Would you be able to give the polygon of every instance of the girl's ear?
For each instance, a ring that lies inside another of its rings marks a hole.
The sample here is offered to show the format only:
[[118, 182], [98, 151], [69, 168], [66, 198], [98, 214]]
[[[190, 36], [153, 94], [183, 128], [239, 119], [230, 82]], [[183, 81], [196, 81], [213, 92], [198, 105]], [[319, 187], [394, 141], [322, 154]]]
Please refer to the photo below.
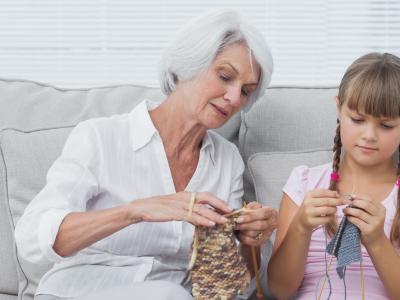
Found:
[[338, 96], [336, 96], [334, 97], [335, 101], [338, 114], [340, 111], [339, 99]]
[[337, 113], [338, 119], [340, 115], [340, 107], [341, 109], [338, 96], [336, 96], [334, 97], [336, 105]]

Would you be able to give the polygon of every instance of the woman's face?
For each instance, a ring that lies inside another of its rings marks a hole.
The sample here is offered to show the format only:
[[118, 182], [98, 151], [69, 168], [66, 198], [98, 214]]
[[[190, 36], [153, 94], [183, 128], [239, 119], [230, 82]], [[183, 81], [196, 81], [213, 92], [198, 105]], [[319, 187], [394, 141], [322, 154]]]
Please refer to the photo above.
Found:
[[177, 85], [183, 91], [185, 99], [184, 106], [185, 112], [191, 120], [195, 120], [207, 128], [217, 128], [223, 125], [228, 120], [246, 104], [251, 93], [256, 89], [260, 75], [260, 68], [252, 56], [252, 62], [250, 62], [249, 50], [241, 44], [237, 43], [228, 47], [219, 54], [212, 63], [210, 67], [196, 78]]

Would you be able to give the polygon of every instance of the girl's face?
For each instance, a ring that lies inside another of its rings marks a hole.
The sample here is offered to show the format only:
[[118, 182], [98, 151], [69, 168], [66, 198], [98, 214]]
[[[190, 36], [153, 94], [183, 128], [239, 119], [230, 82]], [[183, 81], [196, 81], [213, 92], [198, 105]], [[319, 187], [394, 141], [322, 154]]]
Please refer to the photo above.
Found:
[[391, 119], [383, 117], [377, 118], [358, 111], [349, 109], [345, 102], [339, 110], [339, 117], [341, 129], [341, 139], [343, 147], [347, 156], [357, 163], [364, 166], [375, 166], [392, 159], [394, 152], [398, 149], [400, 141], [400, 118]]
[[260, 75], [260, 69], [254, 58], [250, 58], [248, 48], [241, 44], [233, 44], [225, 49], [217, 56], [208, 69], [197, 77], [191, 80], [183, 82], [178, 86], [185, 94], [185, 111], [190, 119], [195, 120], [207, 128], [217, 128], [223, 125], [228, 120], [246, 104], [251, 93], [256, 89]]

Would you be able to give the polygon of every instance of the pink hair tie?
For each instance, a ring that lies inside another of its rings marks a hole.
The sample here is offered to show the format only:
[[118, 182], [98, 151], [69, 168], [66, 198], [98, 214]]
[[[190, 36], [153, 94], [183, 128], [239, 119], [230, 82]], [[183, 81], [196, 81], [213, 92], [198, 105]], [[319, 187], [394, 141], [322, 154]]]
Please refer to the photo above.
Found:
[[397, 177], [396, 184], [399, 188], [400, 186], [400, 176], [398, 179]]
[[[332, 172], [331, 175], [331, 180], [335, 182], [338, 182], [339, 178], [339, 174], [336, 172]], [[399, 183], [400, 185], [400, 181], [399, 179]]]

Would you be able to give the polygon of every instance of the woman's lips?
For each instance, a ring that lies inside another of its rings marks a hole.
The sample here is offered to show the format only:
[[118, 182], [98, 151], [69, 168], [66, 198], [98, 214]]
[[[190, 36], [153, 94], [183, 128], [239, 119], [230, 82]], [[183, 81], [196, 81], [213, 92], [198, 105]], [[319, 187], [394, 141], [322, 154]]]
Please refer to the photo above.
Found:
[[212, 107], [220, 114], [224, 116], [227, 116], [228, 114], [225, 110], [216, 105], [211, 103]]

